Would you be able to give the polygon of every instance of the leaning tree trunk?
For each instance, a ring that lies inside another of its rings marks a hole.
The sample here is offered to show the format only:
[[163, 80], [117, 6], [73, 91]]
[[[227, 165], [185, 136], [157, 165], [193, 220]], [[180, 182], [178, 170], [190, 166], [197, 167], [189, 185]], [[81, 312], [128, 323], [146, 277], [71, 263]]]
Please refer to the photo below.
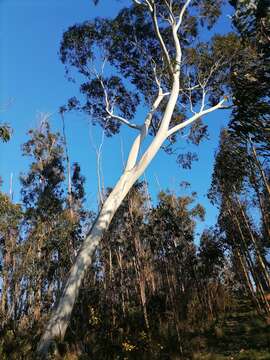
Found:
[[[131, 148], [125, 171], [120, 178], [117, 184], [104, 203], [102, 208], [91, 230], [86, 237], [74, 264], [71, 269], [69, 277], [64, 288], [63, 294], [58, 305], [52, 315], [38, 346], [38, 353], [46, 355], [50, 344], [54, 339], [58, 338], [63, 339], [67, 328], [73, 307], [77, 297], [82, 280], [86, 271], [92, 263], [93, 254], [99, 243], [104, 233], [108, 228], [113, 217], [128, 192], [143, 173], [161, 147], [166, 138], [170, 136], [209, 113], [221, 108], [224, 102], [227, 98], [225, 97], [216, 105], [205, 110], [205, 97], [206, 93], [203, 88], [203, 97], [200, 111], [185, 121], [170, 127], [172, 116], [178, 99], [180, 86], [180, 68], [182, 57], [182, 52], [178, 32], [185, 11], [191, 0], [187, 0], [180, 13], [179, 19], [172, 23], [172, 35], [175, 46], [175, 56], [172, 62], [158, 28], [156, 16], [156, 9], [149, 5], [150, 12], [153, 18], [156, 34], [169, 67], [172, 81], [171, 93], [163, 93], [159, 81], [156, 81], [158, 88], [158, 95], [152, 106], [147, 116], [143, 125], [139, 127], [140, 133], [136, 138]], [[152, 120], [153, 115], [165, 96], [169, 96], [165, 110], [157, 133], [148, 148], [138, 162], [137, 160], [141, 145], [147, 133]]]
[[179, 71], [176, 71], [171, 93], [164, 114], [159, 130], [152, 142], [136, 165], [136, 161], [139, 147], [143, 137], [142, 133], [136, 138], [130, 152], [126, 168], [116, 185], [104, 203], [98, 216], [90, 231], [85, 239], [74, 264], [70, 270], [69, 277], [65, 285], [62, 296], [49, 321], [38, 345], [37, 352], [41, 355], [46, 356], [50, 345], [54, 339], [63, 339], [67, 328], [76, 298], [77, 298], [81, 283], [86, 271], [91, 265], [94, 252], [100, 242], [103, 235], [108, 228], [113, 217], [125, 197], [130, 189], [143, 173], [158, 151], [167, 137], [169, 124], [177, 101], [179, 90]]
[[63, 339], [69, 322], [73, 307], [79, 292], [80, 286], [86, 271], [92, 263], [93, 254], [98, 245], [103, 235], [108, 228], [111, 221], [126, 194], [136, 180], [128, 174], [124, 173], [118, 183], [105, 202], [96, 220], [87, 236], [77, 257], [75, 262], [70, 271], [69, 276], [64, 288], [63, 294], [47, 325], [46, 329], [40, 341], [38, 348], [38, 352], [42, 354], [46, 354], [53, 339]]

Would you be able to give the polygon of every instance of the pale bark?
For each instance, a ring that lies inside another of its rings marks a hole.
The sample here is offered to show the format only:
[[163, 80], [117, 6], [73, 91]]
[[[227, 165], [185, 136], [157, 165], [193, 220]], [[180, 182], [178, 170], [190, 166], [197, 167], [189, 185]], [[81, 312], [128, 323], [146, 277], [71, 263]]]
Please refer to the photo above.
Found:
[[[143, 173], [158, 151], [168, 136], [173, 131], [168, 131], [168, 127], [177, 101], [179, 90], [179, 73], [173, 76], [175, 80], [173, 87], [164, 115], [160, 128], [155, 138], [138, 163], [129, 171], [130, 164], [135, 163], [138, 155], [138, 150], [128, 161], [128, 166], [111, 193], [104, 203], [99, 215], [90, 231], [86, 237], [74, 264], [70, 270], [69, 277], [64, 288], [62, 296], [48, 323], [43, 335], [38, 346], [38, 352], [41, 354], [46, 354], [51, 343], [55, 339], [63, 339], [67, 328], [74, 304], [78, 295], [79, 290], [81, 283], [86, 271], [91, 264], [93, 255], [103, 235], [108, 228], [113, 217], [128, 192]], [[194, 121], [200, 117], [198, 113], [198, 116], [193, 117]], [[187, 120], [187, 124], [191, 123]], [[132, 146], [132, 151], [135, 149]]]
[[[53, 339], [58, 338], [62, 339], [64, 337], [75, 301], [78, 295], [80, 285], [86, 271], [91, 264], [93, 254], [98, 245], [103, 235], [107, 229], [115, 213], [121, 204], [126, 195], [130, 189], [142, 174], [157, 152], [167, 137], [167, 128], [162, 131], [158, 130], [158, 133], [145, 153], [137, 165], [130, 170], [126, 170], [120, 178], [118, 182], [104, 203], [102, 208], [92, 228], [86, 237], [74, 264], [72, 267], [61, 298], [50, 320], [40, 341], [38, 348], [38, 353], [47, 353], [48, 348]], [[175, 76], [175, 81], [171, 95], [168, 102], [162, 122], [166, 121], [168, 124], [171, 117], [177, 100], [179, 89], [179, 76]], [[132, 162], [138, 156], [137, 150], [133, 157], [129, 159], [128, 163]]]
[[[140, 131], [131, 148], [126, 167], [122, 175], [113, 190], [105, 201], [95, 222], [85, 239], [83, 244], [78, 254], [75, 262], [70, 271], [69, 277], [65, 285], [62, 296], [48, 323], [38, 346], [38, 353], [46, 355], [49, 347], [53, 340], [58, 338], [63, 339], [67, 328], [74, 304], [78, 295], [81, 283], [86, 271], [91, 264], [93, 255], [103, 235], [107, 230], [114, 215], [130, 189], [143, 173], [168, 137], [177, 131], [190, 124], [208, 113], [220, 108], [225, 100], [220, 101], [217, 105], [206, 110], [202, 106], [200, 111], [186, 121], [170, 129], [170, 124], [172, 117], [179, 95], [180, 70], [182, 53], [179, 39], [177, 33], [185, 11], [190, 1], [187, 1], [180, 13], [179, 21], [171, 24], [172, 30], [172, 34], [175, 47], [175, 56], [174, 61], [171, 61], [165, 45], [158, 29], [157, 18], [153, 2], [145, 0], [147, 5], [152, 16], [157, 37], [160, 43], [163, 54], [169, 65], [172, 82], [172, 87], [168, 99], [167, 105], [157, 133], [148, 148], [139, 160], [138, 159], [142, 142], [146, 136], [154, 113], [165, 95], [162, 91], [160, 84], [157, 82], [159, 90], [158, 95], [142, 126], [138, 126], [128, 123], [128, 127], [139, 129]], [[104, 92], [106, 104], [106, 108], [108, 115], [126, 124], [125, 119], [117, 117], [111, 110], [109, 106], [109, 100], [106, 96], [106, 90], [104, 86]], [[140, 0], [135, 2], [143, 4]]]

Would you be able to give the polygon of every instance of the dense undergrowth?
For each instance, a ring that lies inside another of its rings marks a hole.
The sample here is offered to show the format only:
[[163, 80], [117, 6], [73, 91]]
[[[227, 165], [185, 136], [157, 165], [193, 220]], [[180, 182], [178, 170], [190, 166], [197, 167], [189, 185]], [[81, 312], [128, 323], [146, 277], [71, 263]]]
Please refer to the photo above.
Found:
[[[249, 300], [242, 300], [236, 299], [232, 307], [219, 319], [213, 322], [203, 329], [181, 329], [181, 349], [177, 340], [177, 334], [171, 331], [165, 323], [158, 326], [152, 330], [151, 335], [147, 334], [143, 327], [139, 327], [137, 314], [131, 314], [127, 324], [122, 328], [114, 329], [113, 333], [94, 331], [96, 325], [96, 330], [101, 330], [102, 326], [98, 318], [94, 319], [95, 324], [91, 331], [83, 332], [74, 333], [70, 326], [65, 342], [55, 343], [51, 350], [50, 359], [78, 360], [95, 359], [105, 360], [146, 359], [175, 360], [179, 359], [190, 360], [270, 360], [270, 326], [267, 321], [258, 315]], [[12, 323], [7, 329], [2, 330], [0, 344], [0, 358], [4, 360], [37, 359], [35, 350], [41, 329], [36, 325], [29, 328], [12, 329]]]

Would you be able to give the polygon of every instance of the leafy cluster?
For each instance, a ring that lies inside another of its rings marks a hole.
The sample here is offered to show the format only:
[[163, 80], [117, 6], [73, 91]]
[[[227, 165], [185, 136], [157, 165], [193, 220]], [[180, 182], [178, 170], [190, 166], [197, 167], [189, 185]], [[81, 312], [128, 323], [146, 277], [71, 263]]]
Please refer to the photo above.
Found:
[[236, 63], [232, 75], [232, 88], [234, 99], [234, 108], [230, 125], [232, 131], [237, 133], [240, 138], [245, 142], [250, 140], [258, 145], [260, 151], [266, 155], [269, 150], [269, 143], [270, 137], [269, 124], [270, 120], [269, 116], [270, 110], [269, 95], [269, 82], [270, 72], [269, 59], [270, 54], [269, 50], [270, 12], [270, 6], [269, 1], [260, 0], [262, 1], [235, 1], [231, 2], [236, 10], [234, 17], [234, 24], [239, 34], [242, 41], [243, 50], [239, 54], [238, 66]]
[[0, 125], [0, 139], [4, 142], [6, 142], [10, 140], [11, 132], [11, 130], [9, 126], [7, 125]]
[[[115, 19], [110, 20], [97, 18], [71, 27], [64, 33], [60, 50], [61, 61], [65, 64], [68, 72], [72, 68], [77, 70], [87, 80], [79, 87], [84, 99], [83, 104], [74, 96], [62, 110], [76, 109], [87, 113], [95, 123], [100, 123], [102, 127], [106, 129], [106, 135], [112, 135], [119, 131], [120, 122], [108, 115], [105, 91], [109, 102], [114, 113], [129, 120], [135, 118], [138, 105], [150, 107], [158, 92], [158, 82], [162, 87], [164, 92], [169, 92], [171, 88], [171, 66], [166, 59], [155, 31], [155, 23], [149, 11], [143, 6], [136, 4], [121, 10]], [[202, 99], [202, 88], [207, 90], [207, 98], [212, 104], [217, 102], [228, 90], [229, 82], [229, 73], [233, 59], [239, 45], [237, 39], [234, 35], [216, 36], [208, 43], [202, 41], [199, 36], [204, 26], [210, 30], [220, 15], [222, 1], [193, 1], [184, 17], [182, 29], [179, 30], [179, 37], [181, 41], [183, 61], [181, 65], [181, 90], [178, 103], [170, 124], [170, 128], [190, 114], [188, 110], [191, 101], [194, 110]], [[156, 1], [156, 16], [159, 23], [159, 30], [168, 50], [168, 55], [172, 60], [175, 56], [175, 50], [170, 26], [167, 20], [170, 14], [164, 1]], [[150, 131], [152, 135], [156, 134], [166, 106], [165, 98], [159, 109], [154, 115]], [[183, 5], [184, 1], [174, 1], [172, 9], [176, 15]], [[195, 141], [199, 141], [205, 134], [204, 125], [198, 130], [201, 136], [197, 137]], [[99, 74], [96, 69], [105, 67]], [[175, 136], [170, 139], [173, 144], [176, 140]], [[188, 89], [194, 87], [191, 95]]]

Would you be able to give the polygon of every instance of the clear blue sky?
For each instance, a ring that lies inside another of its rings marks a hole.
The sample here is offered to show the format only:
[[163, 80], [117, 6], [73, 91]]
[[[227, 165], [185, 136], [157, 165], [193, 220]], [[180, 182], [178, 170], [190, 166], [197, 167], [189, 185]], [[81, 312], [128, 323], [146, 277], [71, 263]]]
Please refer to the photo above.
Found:
[[[28, 160], [21, 155], [21, 144], [27, 140], [27, 131], [38, 125], [38, 114], [42, 112], [51, 113], [51, 123], [54, 130], [61, 130], [61, 122], [58, 112], [59, 106], [65, 104], [66, 100], [77, 93], [78, 86], [67, 81], [65, 77], [64, 68], [59, 59], [58, 52], [62, 34], [69, 26], [97, 16], [114, 16], [123, 5], [124, 1], [101, 0], [99, 6], [94, 6], [90, 0], [0, 0], [0, 80], [0, 121], [9, 122], [14, 131], [11, 141], [6, 144], [0, 144], [0, 175], [4, 181], [2, 191], [8, 192], [10, 174], [14, 173], [14, 201], [20, 201], [20, 186], [18, 178], [21, 172], [27, 171]], [[205, 206], [207, 213], [206, 222], [198, 225], [198, 232], [204, 227], [215, 223], [217, 211], [207, 201], [206, 194], [210, 185], [214, 154], [218, 143], [218, 137], [220, 130], [228, 121], [229, 113], [219, 111], [204, 119], [209, 126], [210, 140], [204, 142], [198, 147], [199, 157], [199, 162], [194, 163], [192, 170], [184, 170], [178, 167], [173, 156], [168, 156], [161, 151], [146, 171], [145, 178], [148, 182], [151, 196], [155, 199], [155, 195], [159, 190], [169, 188], [179, 193], [179, 183], [184, 180], [192, 183], [191, 190], [198, 192], [198, 201]], [[96, 156], [90, 141], [90, 132], [98, 146], [102, 135], [99, 129], [90, 125], [87, 116], [71, 114], [66, 117], [67, 134], [72, 162], [76, 161], [81, 164], [82, 171], [87, 180], [87, 207], [96, 207], [97, 198]], [[135, 134], [130, 129], [122, 131], [120, 135], [113, 138], [105, 138], [103, 149], [103, 160], [102, 164], [105, 186], [112, 186], [117, 181], [122, 169], [121, 145], [126, 156], [130, 144]], [[218, 32], [226, 32], [230, 30], [230, 20], [228, 16], [224, 15], [218, 26]], [[184, 141], [178, 145], [183, 149], [188, 149]], [[229, 14], [230, 10], [226, 8], [224, 13]]]

